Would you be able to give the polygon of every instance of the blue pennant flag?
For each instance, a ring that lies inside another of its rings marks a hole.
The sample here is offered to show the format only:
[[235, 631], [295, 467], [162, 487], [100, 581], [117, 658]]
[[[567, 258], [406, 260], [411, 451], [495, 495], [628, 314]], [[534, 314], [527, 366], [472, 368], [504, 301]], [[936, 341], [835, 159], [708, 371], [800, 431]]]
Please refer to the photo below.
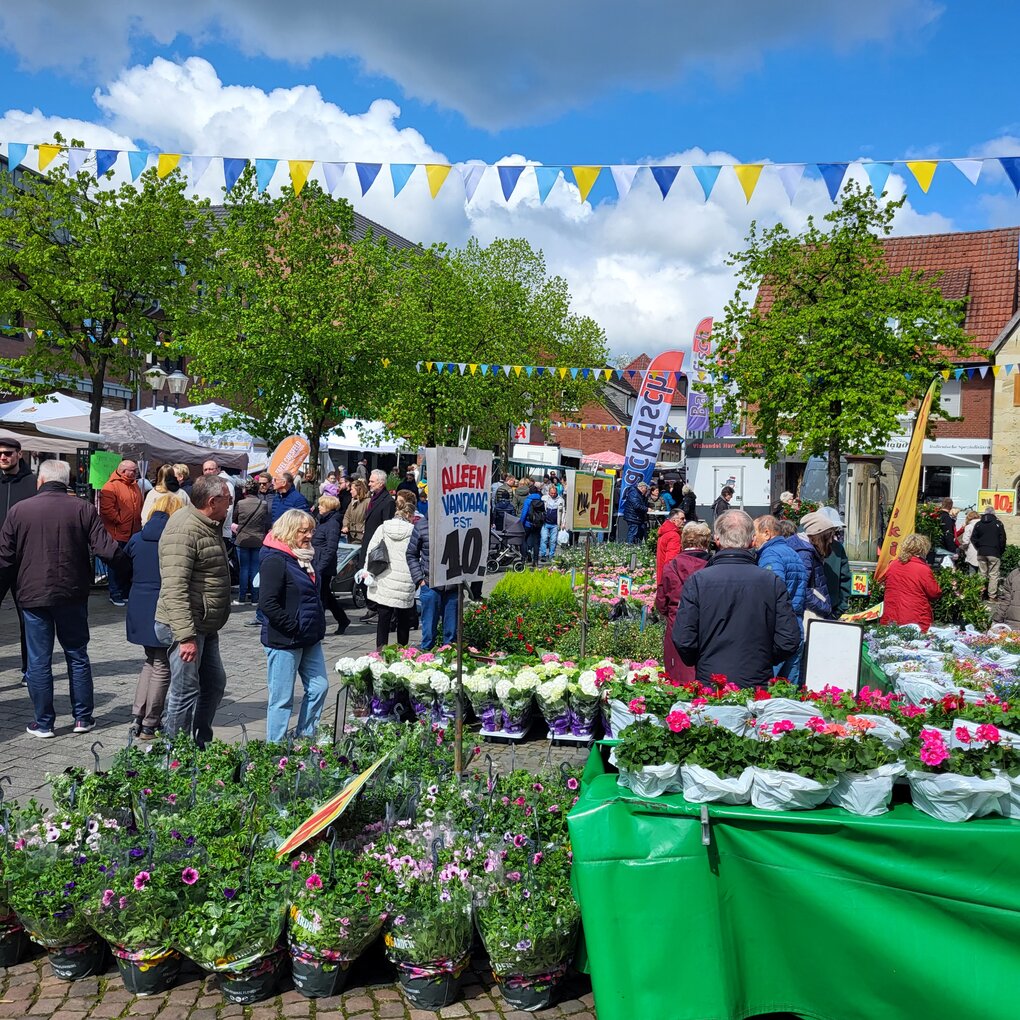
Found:
[[483, 363], [479, 365], [479, 369], [482, 376], [484, 376], [487, 374], [489, 366]]
[[248, 158], [230, 158], [224, 157], [223, 163], [225, 190], [228, 195], [231, 192], [239, 178], [246, 168], [248, 164]]
[[393, 184], [394, 193], [394, 197], [398, 196], [414, 171], [416, 164], [395, 163], [390, 165], [391, 176]]
[[132, 181], [136, 181], [143, 171], [144, 171], [148, 161], [149, 153], [135, 150], [128, 151], [129, 168]]
[[276, 170], [278, 160], [274, 159], [256, 159], [256, 167], [257, 189], [260, 193], [265, 191], [269, 185]]
[[525, 366], [525, 371], [528, 377], [532, 377], [534, 370], [534, 366]]
[[954, 371], [954, 375], [957, 380], [961, 379], [964, 373], [964, 369], [961, 368]]
[[13, 171], [24, 159], [28, 150], [28, 144], [10, 142], [8, 145], [8, 167], [9, 171]]
[[1000, 157], [999, 161], [1017, 192], [1020, 196], [1020, 157]]
[[585, 381], [588, 379], [591, 371], [589, 368], [586, 367], [582, 369], [582, 377]]
[[708, 200], [721, 170], [721, 166], [716, 166], [694, 165], [692, 169], [703, 190], [704, 196], [706, 201]]
[[110, 150], [102, 149], [96, 151], [96, 173], [97, 179], [102, 177], [112, 169], [119, 155], [119, 150]]
[[667, 196], [669, 191], [679, 171], [679, 166], [653, 166], [649, 168], [660, 190], [664, 201]]
[[976, 369], [974, 368], [969, 368], [965, 371], [967, 371], [967, 375], [969, 379], [973, 379], [975, 377]]
[[887, 162], [866, 162], [862, 164], [867, 175], [873, 191], [876, 196], [881, 197], [884, 191], [887, 181], [892, 169], [892, 164]]
[[538, 366], [536, 371], [538, 376], [540, 377], [544, 375], [546, 370], [545, 366]]
[[377, 176], [381, 169], [381, 164], [377, 163], [355, 163], [357, 173], [361, 187], [362, 196], [364, 197], [375, 181]]
[[519, 179], [525, 167], [522, 165], [499, 165], [497, 168], [505, 201], [508, 201], [515, 189]]
[[618, 380], [622, 380], [623, 376], [623, 371], [618, 369], [614, 371]]
[[[573, 366], [570, 370], [570, 374], [572, 379], [576, 379], [579, 369]], [[587, 368], [585, 371], [587, 372]]]
[[535, 171], [537, 182], [540, 202], [544, 203], [559, 177], [561, 171], [561, 167], [535, 166]]
[[817, 166], [826, 184], [831, 201], [835, 203], [848, 167], [848, 162], [840, 163], [818, 163]]

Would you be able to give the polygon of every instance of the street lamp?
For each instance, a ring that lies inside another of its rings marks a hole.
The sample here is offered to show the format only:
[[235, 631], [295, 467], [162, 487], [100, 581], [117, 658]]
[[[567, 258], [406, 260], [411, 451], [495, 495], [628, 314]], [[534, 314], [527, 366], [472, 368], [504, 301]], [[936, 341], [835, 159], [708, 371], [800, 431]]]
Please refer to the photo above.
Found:
[[185, 393], [190, 384], [190, 378], [178, 368], [166, 378], [167, 389], [174, 395], [175, 409], [179, 408], [180, 397]]
[[167, 373], [160, 366], [154, 365], [143, 374], [147, 385], [151, 388], [153, 395], [152, 408], [156, 408], [158, 392], [162, 390], [168, 377]]

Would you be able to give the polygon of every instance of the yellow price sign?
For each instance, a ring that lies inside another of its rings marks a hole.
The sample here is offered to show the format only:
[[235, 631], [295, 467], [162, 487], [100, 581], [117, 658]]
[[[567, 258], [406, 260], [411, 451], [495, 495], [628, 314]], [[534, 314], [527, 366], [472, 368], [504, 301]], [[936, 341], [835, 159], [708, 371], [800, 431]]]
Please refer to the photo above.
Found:
[[852, 595], [867, 597], [870, 593], [870, 575], [866, 572], [855, 572], [852, 573]]
[[998, 513], [1013, 515], [1016, 511], [1016, 494], [1014, 490], [1000, 490], [980, 489], [978, 493], [977, 508], [980, 513], [989, 506]]

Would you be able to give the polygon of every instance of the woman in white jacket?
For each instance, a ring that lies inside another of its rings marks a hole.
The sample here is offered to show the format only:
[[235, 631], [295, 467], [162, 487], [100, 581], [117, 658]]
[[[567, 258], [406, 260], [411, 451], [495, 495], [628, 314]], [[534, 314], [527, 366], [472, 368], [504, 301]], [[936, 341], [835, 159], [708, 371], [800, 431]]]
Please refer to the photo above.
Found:
[[415, 588], [407, 562], [407, 550], [416, 511], [414, 495], [404, 489], [397, 493], [394, 517], [382, 523], [376, 530], [366, 551], [366, 564], [371, 558], [372, 550], [382, 544], [385, 548], [389, 564], [369, 583], [369, 597], [378, 605], [377, 636], [377, 649], [388, 644], [391, 624], [395, 623], [398, 645], [408, 645], [415, 597]]

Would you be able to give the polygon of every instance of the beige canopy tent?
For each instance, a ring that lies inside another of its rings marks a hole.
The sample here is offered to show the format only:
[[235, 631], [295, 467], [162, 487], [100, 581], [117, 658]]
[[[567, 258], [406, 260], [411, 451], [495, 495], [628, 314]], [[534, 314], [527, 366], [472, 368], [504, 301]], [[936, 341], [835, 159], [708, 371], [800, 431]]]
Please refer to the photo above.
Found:
[[49, 454], [67, 457], [74, 457], [81, 444], [71, 440], [41, 435], [34, 428], [23, 431], [17, 431], [12, 429], [0, 428], [0, 441], [18, 441], [25, 452], [40, 454]]

